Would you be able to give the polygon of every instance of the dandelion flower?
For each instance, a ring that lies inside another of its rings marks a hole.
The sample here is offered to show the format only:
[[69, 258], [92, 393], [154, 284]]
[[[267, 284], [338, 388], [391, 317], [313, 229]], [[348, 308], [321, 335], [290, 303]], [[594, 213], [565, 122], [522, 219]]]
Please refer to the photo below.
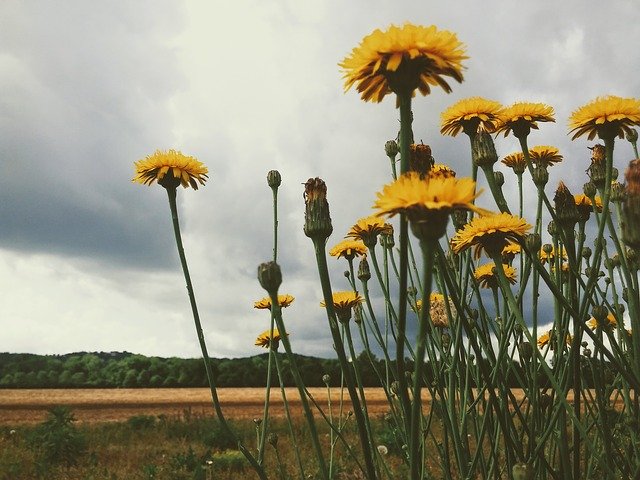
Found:
[[562, 155], [560, 155], [559, 151], [556, 147], [550, 146], [541, 145], [533, 147], [529, 151], [529, 155], [532, 163], [541, 166], [548, 168], [554, 164], [562, 161], [563, 159]]
[[499, 214], [476, 217], [462, 229], [458, 231], [451, 241], [453, 252], [458, 253], [470, 247], [474, 246], [474, 254], [475, 258], [479, 258], [484, 249], [490, 255], [500, 253], [509, 242], [517, 242], [522, 241], [523, 237], [531, 227], [524, 219], [507, 213], [501, 213]]
[[267, 348], [271, 347], [277, 349], [281, 337], [277, 328], [273, 328], [273, 336], [271, 336], [271, 331], [267, 330], [262, 333], [256, 338], [255, 345]]
[[[554, 330], [550, 330], [539, 336], [537, 340], [537, 344], [540, 349], [548, 345], [549, 345], [552, 350], [555, 350], [555, 342], [557, 334]], [[567, 345], [571, 345], [572, 337], [568, 333], [565, 338], [565, 342]]]
[[[551, 247], [551, 249], [549, 252], [545, 251], [544, 246], [539, 253], [539, 257], [540, 261], [543, 265], [548, 262], [553, 263], [558, 253], [555, 249], [555, 247]], [[560, 254], [563, 259], [567, 259], [567, 253], [563, 246], [560, 250]]]
[[[294, 297], [288, 294], [278, 295], [278, 302], [281, 308], [285, 308], [292, 304], [295, 299]], [[254, 303], [254, 308], [259, 309], [269, 309], [270, 311], [272, 305], [271, 298], [268, 296]]]
[[592, 317], [586, 324], [588, 328], [592, 330], [596, 330], [598, 326], [606, 330], [611, 330], [617, 326], [617, 321], [614, 315], [610, 312], [601, 324], [596, 318]]
[[533, 129], [538, 129], [537, 122], [555, 122], [554, 115], [554, 109], [550, 106], [541, 103], [519, 102], [505, 108], [499, 113], [500, 123], [495, 131], [496, 134], [504, 132], [505, 138], [511, 130], [516, 137], [526, 136]]
[[459, 101], [454, 104], [441, 113], [441, 128], [440, 133], [443, 135], [457, 136], [462, 130], [469, 135], [475, 135], [479, 130], [491, 133], [499, 122], [498, 114], [503, 106], [498, 102], [480, 97], [470, 97]]
[[[136, 173], [132, 181], [141, 184], [150, 185], [155, 181], [166, 188], [174, 188], [181, 184], [186, 188], [190, 186], [195, 190], [199, 189], [197, 184], [204, 185], [208, 177], [208, 170], [206, 166], [195, 158], [190, 156], [183, 155], [180, 151], [172, 150], [164, 151], [158, 150], [155, 153], [142, 160], [135, 162], [135, 169]], [[166, 176], [167, 172], [171, 175]]]
[[503, 158], [502, 163], [508, 167], [512, 168], [513, 172], [517, 174], [522, 174], [526, 167], [526, 161], [523, 153], [520, 151], [508, 155]]
[[375, 244], [376, 239], [378, 235], [392, 231], [392, 227], [388, 224], [379, 216], [367, 216], [359, 219], [351, 228], [345, 237], [363, 241], [367, 245]]
[[[351, 312], [352, 308], [357, 306], [363, 302], [363, 298], [356, 292], [352, 291], [341, 291], [332, 293], [332, 303], [339, 320], [343, 322], [348, 321], [351, 317]], [[320, 304], [321, 307], [326, 307], [324, 300]]]
[[330, 250], [329, 254], [338, 258], [342, 257], [349, 260], [366, 254], [367, 248], [362, 241], [358, 240], [343, 240], [337, 244]]
[[610, 95], [611, 96], [599, 97], [574, 111], [569, 120], [570, 133], [573, 133], [572, 140], [586, 134], [589, 140], [593, 140], [597, 134], [601, 139], [618, 137], [623, 138], [624, 134], [629, 134], [635, 125], [640, 125], [640, 100], [633, 98], [626, 98]]
[[[474, 272], [474, 276], [482, 288], [496, 288], [500, 285], [497, 277], [494, 273], [495, 263], [491, 262], [477, 267]], [[516, 276], [516, 269], [506, 264], [503, 264], [505, 275], [510, 284], [515, 284], [517, 279]]]
[[345, 92], [354, 85], [364, 101], [380, 102], [388, 93], [414, 93], [417, 88], [423, 95], [429, 94], [432, 86], [440, 86], [448, 93], [452, 90], [443, 77], [450, 77], [459, 82], [463, 81], [462, 68], [462, 61], [468, 58], [465, 54], [464, 46], [453, 32], [439, 30], [434, 26], [424, 27], [407, 23], [403, 27], [392, 26], [384, 32], [378, 29], [364, 38], [358, 46], [339, 65], [344, 72]]

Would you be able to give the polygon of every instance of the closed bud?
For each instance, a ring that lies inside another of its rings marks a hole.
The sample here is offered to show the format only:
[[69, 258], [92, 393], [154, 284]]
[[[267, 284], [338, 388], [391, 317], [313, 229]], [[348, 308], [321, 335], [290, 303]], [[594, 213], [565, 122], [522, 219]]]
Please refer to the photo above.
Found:
[[622, 216], [622, 237], [627, 246], [637, 250], [640, 249], [640, 159], [631, 161], [625, 175], [626, 185], [626, 197], [623, 203]]
[[555, 221], [551, 220], [548, 225], [547, 232], [554, 238], [556, 238], [558, 234], [558, 230]]
[[417, 290], [415, 287], [411, 286], [410, 285], [407, 289], [407, 295], [412, 298], [415, 298], [417, 294]]
[[520, 357], [523, 361], [526, 361], [530, 360], [533, 354], [533, 349], [531, 343], [527, 341], [523, 341], [518, 344], [518, 349]]
[[560, 182], [554, 197], [554, 201], [557, 220], [561, 227], [566, 228], [573, 228], [579, 219], [579, 214], [576, 206], [574, 197], [564, 183]]
[[612, 263], [612, 267], [615, 268], [619, 267], [621, 262], [620, 263], [620, 258], [618, 254], [614, 254], [611, 258]]
[[321, 179], [317, 178], [310, 178], [305, 184], [305, 190], [304, 194], [305, 204], [305, 218], [304, 231], [306, 236], [315, 240], [321, 240], [325, 241], [331, 234], [333, 230], [329, 209], [329, 205], [326, 197], [327, 189], [325, 182]]
[[343, 274], [345, 278], [349, 278], [350, 276], [350, 272], [347, 270], [346, 269], [343, 273]]
[[541, 239], [539, 234], [533, 233], [534, 234], [529, 234], [525, 236], [525, 244], [528, 251], [533, 253], [537, 253], [541, 246]]
[[620, 203], [624, 201], [626, 197], [626, 191], [624, 186], [618, 182], [613, 182], [611, 188], [611, 194], [610, 198], [612, 202]]
[[485, 132], [478, 132], [472, 139], [472, 161], [476, 166], [483, 167], [491, 166], [497, 162], [498, 158], [492, 136]]
[[273, 189], [277, 189], [281, 184], [282, 179], [281, 178], [281, 174], [276, 170], [272, 170], [268, 172], [267, 177], [267, 182], [269, 186]]
[[594, 161], [592, 158], [592, 162], [587, 171], [589, 177], [593, 183], [597, 188], [603, 188], [605, 184], [606, 180], [606, 167], [604, 161]]
[[614, 181], [618, 178], [619, 172], [617, 168], [616, 167], [612, 167], [612, 171], [611, 178], [612, 176], [612, 181]]
[[282, 282], [282, 276], [280, 266], [275, 262], [272, 261], [263, 263], [258, 266], [258, 279], [262, 287], [271, 295], [277, 296], [277, 292]]
[[384, 147], [386, 155], [391, 159], [395, 159], [399, 151], [398, 145], [396, 141], [394, 140], [390, 140], [385, 143]]
[[272, 432], [268, 436], [268, 441], [270, 445], [272, 445], [275, 449], [277, 446], [278, 440], [278, 436], [277, 434]]
[[601, 144], [597, 144], [592, 147], [588, 147], [592, 152], [591, 161], [594, 162], [604, 162], [605, 158], [605, 146]]
[[621, 317], [622, 317], [625, 311], [625, 307], [626, 308], [624, 304], [619, 303], [615, 305], [615, 309], [618, 316]]
[[626, 256], [628, 263], [629, 267], [632, 269], [637, 269], [638, 267], [637, 262], [638, 258], [637, 255], [636, 250], [632, 249], [633, 248], [628, 248], [626, 251]]
[[594, 198], [597, 192], [597, 190], [596, 186], [593, 182], [589, 181], [583, 185], [583, 191], [585, 195], [586, 196], [590, 198]]
[[547, 243], [548, 244], [544, 244], [542, 247], [543, 252], [549, 255], [553, 252], [553, 247], [552, 245]]
[[452, 216], [453, 223], [456, 230], [461, 230], [467, 223], [467, 212], [462, 209], [454, 209]]
[[626, 134], [626, 138], [630, 143], [634, 144], [637, 142], [638, 138], [638, 132], [633, 128], [629, 128], [631, 129], [628, 129]]
[[359, 280], [363, 281], [364, 282], [368, 281], [371, 277], [370, 268], [367, 260], [365, 256], [363, 256], [360, 261], [357, 275]]
[[495, 181], [499, 188], [503, 186], [505, 182], [504, 175], [503, 173], [499, 171], [496, 171], [493, 173]]
[[604, 325], [608, 314], [608, 310], [605, 306], [601, 305], [597, 305], [593, 307], [592, 314], [594, 318], [599, 325]]
[[449, 334], [447, 333], [443, 333], [441, 336], [441, 340], [443, 348], [447, 349], [450, 345], [451, 341], [451, 338]]
[[591, 248], [587, 247], [583, 247], [581, 253], [581, 254], [583, 258], [588, 260], [592, 254], [592, 252]]
[[546, 166], [541, 165], [537, 165], [533, 171], [533, 178], [534, 184], [538, 187], [543, 187], [547, 184], [549, 177], [548, 171]]
[[409, 166], [409, 170], [417, 172], [423, 177], [430, 170], [434, 163], [430, 146], [423, 144], [412, 144], [410, 147]]
[[588, 348], [584, 348], [583, 351], [583, 355], [588, 358], [591, 357], [592, 353], [592, 351]]

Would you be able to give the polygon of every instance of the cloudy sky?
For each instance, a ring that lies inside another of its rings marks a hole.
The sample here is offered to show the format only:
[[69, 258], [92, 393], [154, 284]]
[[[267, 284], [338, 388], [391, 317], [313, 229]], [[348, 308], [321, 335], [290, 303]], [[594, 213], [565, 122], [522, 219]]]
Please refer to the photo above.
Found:
[[[509, 104], [515, 101], [545, 102], [555, 107], [557, 122], [532, 133], [530, 144], [556, 145], [566, 160], [551, 170], [550, 189], [562, 178], [576, 194], [585, 182], [589, 142], [569, 139], [565, 122], [573, 110], [600, 95], [640, 96], [637, 50], [640, 40], [640, 10], [632, 0], [539, 2], [416, 1], [390, 2], [378, 1], [254, 0], [185, 2], [164, 0], [105, 2], [3, 0], [0, 9], [0, 351], [43, 353], [125, 350], [149, 355], [198, 357], [199, 353], [172, 233], [165, 189], [132, 184], [133, 162], [159, 149], [175, 148], [200, 159], [210, 168], [210, 182], [199, 191], [179, 190], [179, 204], [185, 244], [209, 348], [212, 356], [244, 356], [257, 353], [254, 337], [268, 327], [268, 315], [251, 307], [265, 294], [256, 280], [256, 265], [271, 258], [271, 193], [264, 180], [269, 169], [279, 169], [284, 180], [280, 191], [280, 260], [284, 277], [282, 292], [294, 294], [296, 301], [285, 313], [296, 352], [332, 357], [331, 340], [322, 311], [311, 242], [302, 233], [303, 215], [302, 182], [318, 175], [327, 182], [335, 232], [328, 245], [337, 243], [356, 219], [369, 214], [376, 191], [388, 180], [389, 166], [382, 145], [398, 132], [398, 113], [391, 95], [380, 104], [363, 103], [354, 91], [344, 93], [338, 64], [371, 30], [408, 21], [454, 31], [467, 46], [465, 80], [448, 95], [440, 90], [414, 101], [415, 137], [431, 145], [437, 161], [450, 164], [462, 177], [470, 172], [468, 140], [439, 136], [439, 112], [461, 98], [479, 95]], [[335, 289], [345, 289], [344, 264], [330, 259]], [[628, 144], [622, 142], [616, 150], [620, 171], [633, 154]], [[496, 140], [499, 156], [517, 150], [512, 138]]]

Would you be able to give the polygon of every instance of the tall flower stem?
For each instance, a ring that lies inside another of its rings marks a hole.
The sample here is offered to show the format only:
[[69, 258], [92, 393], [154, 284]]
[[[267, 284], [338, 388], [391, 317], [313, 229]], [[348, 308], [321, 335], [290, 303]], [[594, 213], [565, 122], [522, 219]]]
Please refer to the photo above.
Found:
[[176, 188], [166, 188], [168, 195], [177, 248], [185, 280], [190, 302], [197, 335], [203, 358], [208, 381], [209, 382], [213, 405], [217, 416], [223, 427], [238, 445], [239, 449], [247, 459], [261, 479], [267, 480], [266, 474], [263, 468], [239, 439], [228, 424], [223, 414], [218, 397], [213, 373], [200, 320], [193, 288], [190, 276], [180, 232], [179, 220], [176, 201]]
[[423, 378], [423, 370], [425, 361], [426, 345], [430, 325], [428, 316], [432, 283], [436, 241], [429, 239], [420, 241], [423, 258], [423, 272], [424, 288], [422, 292], [423, 303], [420, 312], [413, 380], [413, 402], [411, 412], [411, 425], [409, 441], [410, 463], [410, 479], [420, 478], [421, 462], [421, 444], [420, 440], [422, 425], [422, 403], [421, 394]]
[[[400, 249], [399, 295], [398, 318], [397, 326], [398, 330], [396, 345], [396, 362], [399, 387], [398, 395], [401, 403], [405, 422], [405, 429], [408, 433], [411, 429], [410, 405], [407, 381], [405, 374], [405, 343], [407, 308], [408, 266], [408, 222], [405, 214], [400, 214], [400, 231], [399, 235]], [[412, 135], [411, 92], [398, 93], [400, 113], [400, 138], [401, 174], [405, 174], [408, 170], [409, 156], [409, 147]]]
[[350, 398], [352, 403], [357, 424], [360, 442], [362, 446], [366, 470], [364, 473], [368, 479], [375, 480], [377, 477], [372, 454], [372, 448], [369, 438], [366, 422], [350, 367], [346, 357], [344, 346], [341, 336], [333, 303], [333, 297], [329, 277], [328, 267], [324, 247], [324, 241], [316, 236], [313, 241], [320, 280], [330, 329], [335, 348], [344, 376]]

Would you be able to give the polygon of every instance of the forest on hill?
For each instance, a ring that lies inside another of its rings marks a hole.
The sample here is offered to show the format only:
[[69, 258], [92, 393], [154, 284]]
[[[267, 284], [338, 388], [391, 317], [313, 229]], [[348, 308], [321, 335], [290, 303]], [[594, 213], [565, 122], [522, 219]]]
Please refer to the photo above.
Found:
[[[208, 386], [203, 359], [196, 359], [152, 357], [126, 352], [80, 352], [62, 355], [44, 355], [16, 353], [0, 353], [0, 388], [111, 388], [204, 387]], [[213, 370], [218, 387], [264, 387], [266, 383], [269, 354], [264, 354], [243, 358], [211, 358]], [[340, 385], [340, 370], [338, 360], [295, 355], [295, 361], [307, 386], [324, 386], [322, 375], [329, 374], [332, 385]], [[368, 359], [362, 363], [363, 382], [368, 386], [380, 386], [376, 375]], [[284, 354], [279, 354], [285, 376], [285, 386], [295, 386], [289, 367], [289, 361]], [[273, 379], [277, 383], [277, 376], [273, 365]], [[374, 359], [375, 363], [384, 368], [378, 360]]]

